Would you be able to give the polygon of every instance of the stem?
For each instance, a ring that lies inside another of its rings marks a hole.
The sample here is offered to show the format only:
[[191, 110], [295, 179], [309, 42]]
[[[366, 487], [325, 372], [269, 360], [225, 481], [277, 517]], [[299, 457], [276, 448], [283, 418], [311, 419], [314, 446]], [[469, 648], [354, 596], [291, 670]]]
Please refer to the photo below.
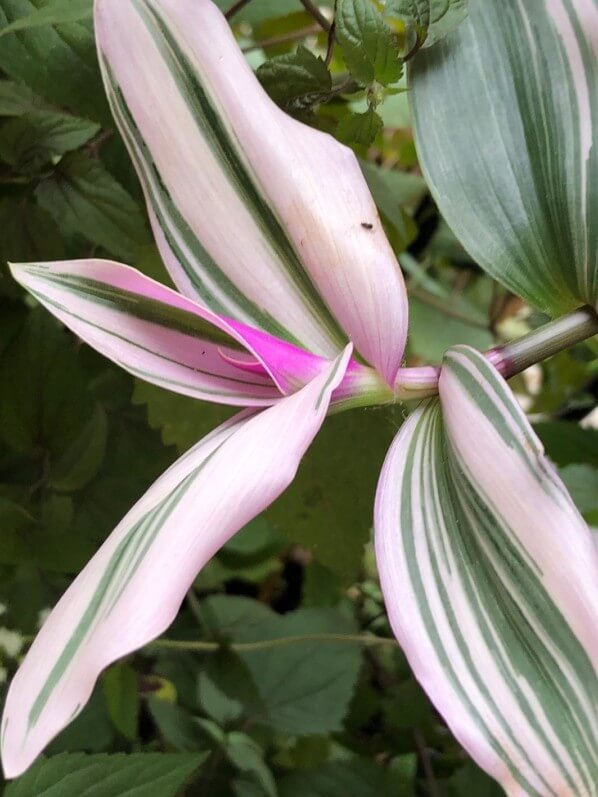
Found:
[[[516, 340], [491, 349], [485, 354], [489, 361], [497, 368], [504, 378], [509, 379], [527, 368], [598, 334], [598, 314], [590, 307], [586, 305], [539, 328]], [[395, 400], [411, 400], [425, 398], [438, 394], [439, 366], [428, 366], [415, 368], [401, 368], [394, 387]]]
[[330, 29], [332, 24], [312, 0], [299, 0], [305, 9], [319, 24], [327, 33]]
[[598, 315], [591, 307], [587, 306], [559, 318], [529, 333], [521, 338], [489, 351], [486, 356], [498, 369], [505, 378], [510, 378], [531, 366], [598, 334]]
[[[245, 643], [233, 643], [227, 647], [236, 652], [248, 652], [252, 651], [270, 649], [302, 642], [327, 642], [357, 644], [363, 645], [368, 647], [380, 645], [397, 645], [395, 639], [365, 635], [335, 634], [320, 633], [282, 637], [274, 639]], [[223, 643], [217, 642], [158, 639], [146, 646], [155, 649], [177, 650], [191, 652], [215, 652], [222, 649]]]
[[425, 739], [419, 730], [414, 730], [414, 739], [424, 772], [429, 795], [429, 797], [440, 797], [440, 794], [426, 745]]
[[268, 38], [243, 48], [244, 53], [277, 45], [300, 40], [312, 35], [320, 33], [320, 27], [316, 25], [293, 31]]
[[252, 0], [237, 0], [229, 9], [229, 10], [225, 12], [225, 19], [229, 20], [239, 11], [248, 4]]

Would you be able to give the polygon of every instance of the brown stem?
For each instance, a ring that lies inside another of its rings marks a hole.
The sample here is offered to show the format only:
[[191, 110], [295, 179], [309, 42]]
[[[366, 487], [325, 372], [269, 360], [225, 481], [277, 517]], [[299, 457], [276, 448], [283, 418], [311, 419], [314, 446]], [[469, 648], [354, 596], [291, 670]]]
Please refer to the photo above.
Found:
[[414, 736], [415, 744], [421, 761], [430, 797], [441, 797], [424, 738], [422, 734], [419, 730], [414, 730]]
[[308, 14], [312, 16], [325, 31], [330, 31], [332, 24], [312, 0], [299, 0], [304, 7]]
[[239, 11], [247, 5], [252, 0], [237, 0], [225, 13], [226, 20], [229, 20]]

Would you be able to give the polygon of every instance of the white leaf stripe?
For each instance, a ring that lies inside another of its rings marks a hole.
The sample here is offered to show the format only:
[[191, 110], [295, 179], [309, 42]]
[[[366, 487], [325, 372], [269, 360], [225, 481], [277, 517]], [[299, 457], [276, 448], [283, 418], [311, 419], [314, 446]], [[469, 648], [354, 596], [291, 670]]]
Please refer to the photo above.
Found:
[[[589, 654], [547, 586], [543, 565], [532, 557], [520, 529], [508, 525], [495, 498], [484, 493], [476, 477], [447, 434], [438, 399], [417, 409], [401, 430], [384, 467], [376, 508], [376, 545], [382, 583], [393, 628], [420, 680], [459, 738], [481, 765], [498, 779], [510, 795], [596, 795], [598, 764], [597, 679]], [[443, 367], [448, 369], [478, 403], [482, 383], [488, 389], [488, 402], [479, 404], [479, 413], [488, 419], [544, 489], [546, 501], [574, 512], [567, 494], [548, 468], [538, 471], [539, 445], [534, 439], [531, 451], [520, 444], [522, 427], [500, 377], [477, 356], [461, 348], [451, 352]], [[581, 589], [582, 585], [564, 584], [563, 590]], [[461, 423], [472, 421], [470, 408]], [[477, 388], [473, 384], [473, 373], [477, 367]], [[567, 541], [563, 540], [562, 555], [566, 557]]]
[[598, 97], [595, 36], [598, 25], [598, 8], [593, 0], [506, 0], [499, 5], [491, 0], [471, 0], [470, 18], [445, 40], [417, 57], [411, 70], [416, 137], [423, 169], [444, 216], [471, 255], [493, 276], [533, 304], [555, 314], [585, 303], [595, 305], [598, 300], [598, 223], [595, 187], [598, 180], [598, 153], [593, 138], [598, 121]]
[[[273, 258], [283, 268], [290, 285], [302, 298], [305, 310], [312, 316], [314, 328], [326, 327], [328, 339], [334, 348], [328, 348], [328, 352], [337, 350], [346, 338], [322, 301], [275, 212], [264, 196], [257, 177], [245, 159], [240, 142], [227, 128], [209, 94], [209, 88], [200, 82], [201, 77], [190, 62], [157, 7], [149, 0], [134, 0], [134, 4], [152, 36], [196, 124], [198, 133], [207, 143], [225, 178], [253, 217], [259, 236], [266, 242]], [[172, 200], [149, 151], [142, 139], [106, 59], [102, 56], [106, 87], [113, 111], [140, 172], [144, 177], [144, 187], [158, 224], [187, 278], [200, 297], [215, 311], [244, 321], [295, 344], [302, 345], [295, 334], [278, 323], [271, 314], [246, 298], [222, 270], [194, 233]]]

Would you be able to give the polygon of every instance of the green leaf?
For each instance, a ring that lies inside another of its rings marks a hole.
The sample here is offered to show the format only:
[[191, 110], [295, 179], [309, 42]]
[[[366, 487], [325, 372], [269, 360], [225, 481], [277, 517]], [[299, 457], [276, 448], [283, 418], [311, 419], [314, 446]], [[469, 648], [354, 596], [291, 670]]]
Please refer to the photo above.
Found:
[[42, 446], [52, 456], [61, 456], [86, 425], [88, 419], [94, 412], [94, 402], [88, 392], [86, 376], [78, 360], [75, 348], [68, 336], [47, 313], [41, 310], [32, 312], [18, 334], [6, 349], [0, 360], [0, 439], [17, 452]]
[[426, 191], [425, 183], [421, 177], [394, 169], [382, 168], [372, 163], [362, 160], [360, 164], [369, 187], [378, 208], [387, 225], [391, 225], [395, 233], [391, 242], [396, 251], [403, 252], [417, 235], [417, 229], [409, 214], [405, 210], [405, 206], [414, 207], [420, 200]]
[[146, 405], [149, 425], [154, 429], [160, 429], [165, 445], [176, 445], [181, 454], [234, 414], [234, 410], [229, 407], [197, 401], [188, 397], [176, 394], [136, 379], [132, 403]]
[[277, 788], [272, 773], [264, 761], [264, 752], [255, 741], [245, 734], [238, 732], [232, 732], [227, 737], [225, 750], [227, 758], [240, 771], [252, 775], [260, 786], [267, 797], [277, 797]]
[[119, 183], [107, 172], [99, 161], [91, 159], [80, 153], [69, 153], [60, 162], [51, 178], [43, 181], [36, 190], [36, 195], [41, 206], [51, 214], [66, 235], [82, 234], [92, 243], [102, 247], [117, 256], [134, 260], [138, 248], [148, 242], [149, 235], [142, 212], [137, 204]]
[[131, 667], [120, 662], [108, 669], [102, 679], [104, 693], [109, 715], [115, 727], [126, 739], [134, 740], [137, 734], [140, 704], [137, 674]]
[[56, 224], [51, 215], [31, 202], [8, 198], [0, 199], [0, 259], [0, 295], [15, 297], [21, 296], [22, 290], [9, 273], [5, 263], [10, 262], [24, 262], [50, 260], [59, 260], [65, 257], [65, 247]]
[[291, 112], [304, 110], [325, 99], [330, 93], [332, 86], [331, 74], [322, 58], [315, 56], [310, 50], [300, 45], [295, 53], [278, 56], [263, 63], [257, 70], [257, 75], [269, 95], [278, 105]]
[[[476, 349], [483, 350], [490, 348], [494, 340], [489, 328], [483, 329], [484, 319], [480, 312], [463, 297], [447, 297], [446, 299], [430, 297], [430, 301], [438, 303], [438, 308], [432, 307], [427, 303], [411, 296], [410, 301], [410, 324], [409, 347], [411, 352], [431, 363], [437, 363], [449, 347], [461, 343], [470, 345]], [[468, 324], [467, 318], [471, 318], [472, 322]]]
[[598, 468], [587, 465], [579, 464], [571, 464], [564, 468], [560, 472], [561, 476], [580, 512], [585, 515], [592, 513], [594, 516], [598, 509]]
[[379, 410], [356, 410], [329, 417], [304, 458], [295, 481], [268, 511], [267, 515], [290, 540], [308, 547], [317, 559], [339, 577], [343, 585], [352, 583], [359, 575], [365, 544], [370, 536], [377, 476], [392, 438], [403, 419], [399, 408]]
[[24, 84], [4, 79], [0, 79], [0, 117], [9, 116], [19, 116], [24, 113], [50, 109], [47, 103], [33, 92]]
[[[34, 27], [5, 35], [0, 46], [0, 68], [12, 79], [25, 83], [37, 94], [58, 106], [68, 108], [78, 114], [111, 125], [111, 117], [102, 85], [95, 47], [92, 19], [83, 21]], [[8, 26], [37, 12], [50, 15], [52, 6], [45, 0], [0, 0], [0, 32]], [[75, 4], [69, 4], [76, 9], [80, 8], [80, 0]], [[60, 4], [66, 9], [67, 0]]]
[[392, 223], [400, 207], [414, 207], [420, 202], [427, 190], [424, 179], [417, 174], [404, 172], [397, 169], [381, 167], [369, 161], [361, 160], [360, 165], [378, 208]]
[[159, 734], [169, 746], [181, 752], [196, 752], [205, 746], [205, 735], [190, 713], [181, 707], [151, 695], [147, 702], [151, 716], [155, 723]]
[[[439, 387], [441, 398], [423, 402], [408, 419], [391, 448], [384, 467], [377, 496], [376, 549], [380, 577], [392, 628], [408, 657], [414, 673], [459, 740], [507, 792], [538, 793], [583, 793], [591, 790], [596, 763], [596, 724], [593, 703], [597, 682], [591, 661], [593, 640], [589, 606], [595, 594], [595, 564], [592, 535], [574, 507], [506, 382], [478, 351], [459, 345], [445, 353]], [[563, 753], [554, 755], [557, 744]]]
[[392, 787], [385, 769], [365, 759], [356, 759], [330, 764], [314, 769], [300, 770], [281, 779], [279, 790], [280, 797], [348, 797], [390, 797], [397, 794], [396, 789]]
[[439, 44], [414, 58], [411, 79], [416, 140], [421, 166], [441, 212], [471, 257], [500, 283], [543, 311], [556, 316], [584, 303], [595, 305], [598, 300], [598, 206], [593, 189], [598, 180], [598, 147], [591, 145], [598, 116], [598, 77], [591, 33], [594, 29], [593, 4], [572, 0], [565, 4], [534, 0], [522, 3], [517, 0], [475, 0], [468, 19]]
[[490, 778], [481, 770], [472, 763], [470, 763], [460, 769], [448, 780], [448, 791], [449, 797], [491, 797], [501, 797], [505, 794], [502, 789]]
[[469, 0], [430, 0], [431, 11], [430, 24], [425, 42], [423, 45], [424, 48], [431, 46], [449, 34], [467, 18], [469, 5]]
[[379, 114], [371, 107], [362, 113], [358, 113], [350, 112], [341, 119], [337, 129], [337, 138], [346, 144], [366, 147], [373, 143], [376, 137], [383, 128], [383, 121]]
[[[239, 653], [251, 673], [264, 707], [263, 714], [255, 715], [258, 721], [280, 731], [295, 735], [321, 734], [341, 729], [341, 723], [347, 712], [359, 672], [362, 650], [358, 644], [334, 641], [326, 642], [318, 640], [302, 640]], [[355, 634], [355, 625], [333, 609], [304, 609], [280, 616], [258, 605], [259, 612], [251, 601], [238, 598], [216, 597], [203, 601], [201, 605], [202, 616], [209, 616], [211, 624], [235, 642], [253, 642], [316, 634]]]
[[[1, 531], [0, 540], [0, 550], [5, 547], [7, 536], [17, 535], [25, 528], [31, 525], [35, 522], [33, 517], [22, 507], [18, 504], [10, 500], [0, 496], [0, 527]], [[2, 553], [0, 553], [0, 560], [3, 559]]]
[[19, 18], [0, 30], [0, 38], [10, 33], [47, 25], [52, 25], [70, 22], [77, 22], [93, 17], [93, 0], [55, 0], [48, 5], [37, 9], [30, 14]]
[[388, 0], [385, 7], [387, 15], [400, 18], [410, 22], [416, 27], [420, 47], [428, 47], [443, 38], [461, 23], [467, 17], [468, 0]]
[[402, 73], [402, 62], [398, 39], [384, 19], [382, 15], [369, 0], [338, 0], [335, 19], [335, 33], [347, 67], [357, 80], [365, 85], [371, 84], [375, 81], [384, 85], [398, 81]]
[[73, 492], [81, 489], [89, 483], [97, 473], [105, 457], [108, 433], [108, 425], [106, 413], [101, 405], [97, 404], [80, 433], [67, 448], [62, 456], [51, 469], [48, 481], [49, 486], [63, 492]]
[[[290, 541], [310, 548], [317, 559], [335, 573], [343, 584], [351, 584], [356, 578], [360, 569], [364, 546], [369, 537], [377, 475], [392, 437], [403, 418], [398, 408], [373, 411], [354, 410], [328, 418], [305, 457], [294, 482], [267, 512], [267, 516]], [[175, 444], [182, 453], [231, 415], [232, 409], [191, 400], [141, 382], [136, 382], [133, 402], [147, 404], [150, 426], [161, 429], [165, 444]], [[343, 546], [338, 545], [339, 534], [343, 540]]]
[[549, 421], [536, 424], [534, 428], [545, 447], [546, 453], [560, 468], [575, 463], [586, 463], [598, 468], [598, 429], [584, 429], [575, 423], [560, 421]]
[[221, 651], [209, 657], [198, 678], [198, 700], [204, 711], [219, 724], [223, 726], [237, 720], [243, 715], [251, 717], [263, 709], [255, 684], [247, 667], [239, 657], [228, 651]]
[[23, 776], [7, 786], [4, 797], [95, 797], [175, 797], [180, 789], [206, 758], [202, 755], [178, 754], [93, 755], [75, 754], [64, 754], [40, 761]]
[[49, 745], [46, 749], [47, 756], [54, 756], [64, 752], [76, 752], [97, 753], [110, 749], [115, 737], [115, 730], [108, 714], [105, 697], [101, 688], [96, 688], [89, 702], [82, 711]]
[[23, 114], [2, 124], [0, 128], [0, 158], [20, 171], [32, 172], [49, 162], [52, 156], [58, 156], [83, 145], [97, 133], [100, 128], [97, 124], [65, 114], [41, 111]]

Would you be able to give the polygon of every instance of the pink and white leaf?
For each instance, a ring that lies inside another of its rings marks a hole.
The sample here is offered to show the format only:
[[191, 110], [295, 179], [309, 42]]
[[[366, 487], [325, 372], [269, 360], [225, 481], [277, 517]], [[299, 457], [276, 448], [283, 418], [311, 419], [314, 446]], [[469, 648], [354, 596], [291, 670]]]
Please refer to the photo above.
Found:
[[325, 418], [332, 393], [342, 379], [351, 354], [349, 348], [307, 387], [263, 411], [244, 411], [214, 431], [178, 460], [131, 510], [63, 596], [40, 631], [9, 689], [2, 724], [2, 759], [6, 777], [14, 777], [26, 770], [50, 740], [77, 715], [89, 698], [102, 669], [162, 634], [176, 617], [179, 607], [199, 571], [227, 540], [279, 496], [293, 480], [300, 461]]
[[590, 533], [505, 381], [480, 353], [461, 345], [446, 353], [440, 378], [440, 398], [423, 403], [401, 428], [383, 467], [376, 502], [376, 551], [383, 591], [393, 630], [415, 674], [459, 741], [479, 764], [512, 796], [595, 795], [598, 747], [598, 636], [598, 557]]

